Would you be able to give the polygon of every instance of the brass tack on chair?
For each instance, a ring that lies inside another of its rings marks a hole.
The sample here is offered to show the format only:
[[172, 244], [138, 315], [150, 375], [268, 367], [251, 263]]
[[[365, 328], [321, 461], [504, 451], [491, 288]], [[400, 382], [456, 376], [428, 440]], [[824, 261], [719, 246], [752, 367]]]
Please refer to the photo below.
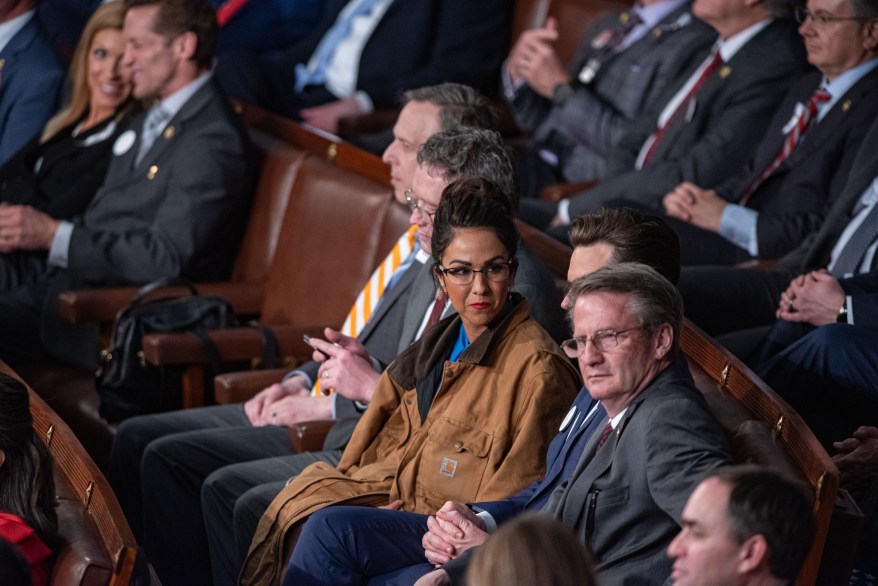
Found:
[[331, 161], [335, 160], [338, 154], [338, 145], [335, 143], [331, 143], [327, 148], [327, 158]]

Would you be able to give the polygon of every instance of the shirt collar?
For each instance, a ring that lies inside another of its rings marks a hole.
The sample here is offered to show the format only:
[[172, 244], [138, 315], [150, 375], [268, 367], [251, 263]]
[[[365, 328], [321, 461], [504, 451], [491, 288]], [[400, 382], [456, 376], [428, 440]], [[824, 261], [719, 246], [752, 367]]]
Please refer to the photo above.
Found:
[[830, 82], [823, 78], [823, 86], [827, 90], [831, 97], [827, 107], [831, 107], [836, 101], [849, 91], [852, 86], [878, 66], [878, 56], [842, 73]]
[[726, 39], [719, 39], [717, 42], [718, 50], [724, 62], [728, 63], [733, 56], [755, 36], [770, 24], [775, 19], [771, 18], [766, 18], [754, 24], [740, 32]]
[[32, 10], [10, 20], [0, 24], [0, 50], [1, 52], [12, 39], [30, 20], [36, 11]]
[[643, 24], [650, 28], [657, 25], [672, 12], [689, 0], [661, 0], [648, 6], [642, 6], [638, 3], [631, 11], [636, 12], [640, 17]]
[[168, 120], [174, 117], [188, 100], [212, 78], [212, 72], [205, 72], [196, 78], [188, 84], [174, 93], [164, 100], [159, 101], [154, 107], [161, 106], [168, 114]]

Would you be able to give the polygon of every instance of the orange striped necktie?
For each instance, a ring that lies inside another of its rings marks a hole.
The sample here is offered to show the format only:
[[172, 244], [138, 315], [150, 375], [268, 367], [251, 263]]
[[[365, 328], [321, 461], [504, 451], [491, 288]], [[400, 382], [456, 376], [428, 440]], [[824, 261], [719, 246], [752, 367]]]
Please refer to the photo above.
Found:
[[[412, 225], [398, 240], [391, 251], [377, 267], [355, 301], [349, 312], [348, 316], [341, 329], [341, 333], [351, 337], [356, 338], [368, 322], [380, 299], [394, 275], [404, 261], [413, 251], [417, 241], [417, 225]], [[323, 395], [319, 378], [312, 388], [312, 396], [318, 396]]]

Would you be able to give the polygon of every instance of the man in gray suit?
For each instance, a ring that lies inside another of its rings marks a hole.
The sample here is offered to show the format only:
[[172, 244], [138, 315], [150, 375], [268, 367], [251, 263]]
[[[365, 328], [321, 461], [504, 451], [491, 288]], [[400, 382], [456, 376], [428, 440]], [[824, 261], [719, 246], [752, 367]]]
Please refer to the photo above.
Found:
[[7, 206], [0, 212], [0, 356], [9, 363], [51, 358], [93, 369], [98, 365], [98, 338], [96, 329], [63, 323], [57, 313], [57, 293], [69, 289], [142, 283], [169, 276], [212, 281], [229, 275], [250, 202], [254, 163], [243, 128], [218, 87], [213, 84], [210, 71], [217, 32], [214, 10], [203, 0], [129, 0], [123, 29], [126, 39], [125, 64], [133, 69], [134, 97], [157, 101], [148, 114], [134, 119], [113, 145], [114, 156], [103, 184], [83, 216], [71, 222], [59, 221], [28, 206]]
[[[571, 358], [577, 358], [588, 391], [607, 412], [584, 448], [569, 480], [557, 483], [542, 510], [573, 528], [598, 559], [601, 585], [609, 586], [626, 583], [661, 584], [670, 574], [671, 564], [664, 551], [679, 529], [678, 520], [687, 498], [705, 472], [729, 461], [729, 451], [725, 436], [693, 382], [684, 359], [679, 359], [679, 333], [682, 323], [682, 300], [673, 285], [653, 270], [637, 263], [622, 263], [603, 268], [574, 282], [568, 294], [576, 336], [562, 345]], [[425, 523], [429, 529], [421, 541], [426, 553], [410, 551], [411, 540], [424, 524], [423, 516], [405, 512], [387, 513], [380, 524], [390, 536], [386, 539], [348, 526], [332, 516], [345, 517], [344, 508], [331, 507], [316, 514], [306, 523], [290, 564], [296, 578], [328, 576], [339, 582], [353, 583], [367, 571], [387, 578], [425, 559], [432, 564], [442, 564], [442, 569], [424, 575], [417, 585], [461, 583], [472, 548], [488, 539], [488, 521], [465, 505], [451, 501]], [[486, 512], [493, 503], [475, 503], [472, 507]]]
[[532, 137], [518, 168], [522, 197], [533, 197], [544, 184], [603, 179], [606, 173], [609, 154], [639, 115], [653, 105], [676, 78], [705, 54], [716, 35], [713, 29], [692, 17], [689, 0], [645, 0], [625, 12], [607, 15], [587, 30], [570, 72], [563, 68], [553, 46], [558, 37], [556, 20], [550, 16], [544, 27], [525, 31], [514, 46], [503, 68], [504, 94], [519, 127]]

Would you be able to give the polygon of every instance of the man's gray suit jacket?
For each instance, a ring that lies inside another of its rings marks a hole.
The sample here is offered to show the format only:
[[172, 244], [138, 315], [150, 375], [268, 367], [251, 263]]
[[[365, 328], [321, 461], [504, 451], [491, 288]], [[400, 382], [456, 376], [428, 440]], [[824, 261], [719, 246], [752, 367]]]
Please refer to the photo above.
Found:
[[596, 450], [600, 434], [595, 433], [584, 449], [580, 461], [569, 482], [557, 488], [544, 509], [574, 530], [581, 540], [596, 555], [602, 586], [627, 584], [661, 584], [670, 574], [671, 562], [666, 555], [667, 546], [679, 530], [678, 522], [689, 495], [700, 481], [704, 472], [730, 462], [730, 453], [725, 434], [692, 381], [685, 361], [679, 360], [662, 372], [629, 405], [622, 419], [601, 449]]
[[583, 40], [571, 70], [573, 93], [562, 101], [550, 100], [538, 94], [527, 86], [520, 88], [509, 103], [519, 127], [533, 136], [533, 148], [552, 145], [565, 180], [576, 181], [602, 179], [606, 175], [609, 155], [638, 117], [664, 95], [669, 84], [703, 58], [716, 36], [714, 29], [691, 16], [690, 4], [686, 2], [667, 16], [648, 33], [623, 51], [604, 59], [595, 78], [588, 85], [578, 81], [578, 74], [589, 60], [601, 55], [593, 46], [596, 38], [603, 35], [619, 22], [618, 13], [607, 15], [590, 28]]
[[607, 179], [595, 188], [572, 198], [569, 210], [571, 218], [596, 211], [609, 202], [627, 198], [660, 210], [662, 197], [684, 180], [700, 185], [716, 185], [738, 171], [742, 163], [750, 159], [776, 109], [792, 82], [804, 74], [808, 67], [801, 38], [791, 22], [775, 20], [753, 37], [724, 65], [708, 78], [685, 113], [675, 117], [669, 125], [646, 167], [637, 171], [635, 164], [641, 148], [656, 128], [656, 122], [661, 111], [693, 72], [687, 72], [670, 85], [663, 99], [656, 101], [655, 109], [639, 119], [611, 155]]
[[[18, 300], [27, 292], [34, 301], [39, 300], [39, 325], [20, 320], [19, 326], [39, 329], [44, 348], [54, 359], [93, 367], [97, 360], [97, 341], [95, 329], [67, 324], [58, 317], [57, 294], [70, 289], [145, 283], [159, 278], [180, 276], [193, 280], [218, 280], [229, 275], [249, 211], [256, 165], [245, 131], [220, 89], [211, 81], [199, 89], [171, 120], [139, 164], [134, 163], [144, 116], [136, 117], [115, 143], [115, 154], [104, 183], [81, 218], [75, 220], [69, 247], [67, 268], [44, 267], [27, 289], [13, 292]], [[15, 332], [7, 331], [0, 336], [15, 336]]]

